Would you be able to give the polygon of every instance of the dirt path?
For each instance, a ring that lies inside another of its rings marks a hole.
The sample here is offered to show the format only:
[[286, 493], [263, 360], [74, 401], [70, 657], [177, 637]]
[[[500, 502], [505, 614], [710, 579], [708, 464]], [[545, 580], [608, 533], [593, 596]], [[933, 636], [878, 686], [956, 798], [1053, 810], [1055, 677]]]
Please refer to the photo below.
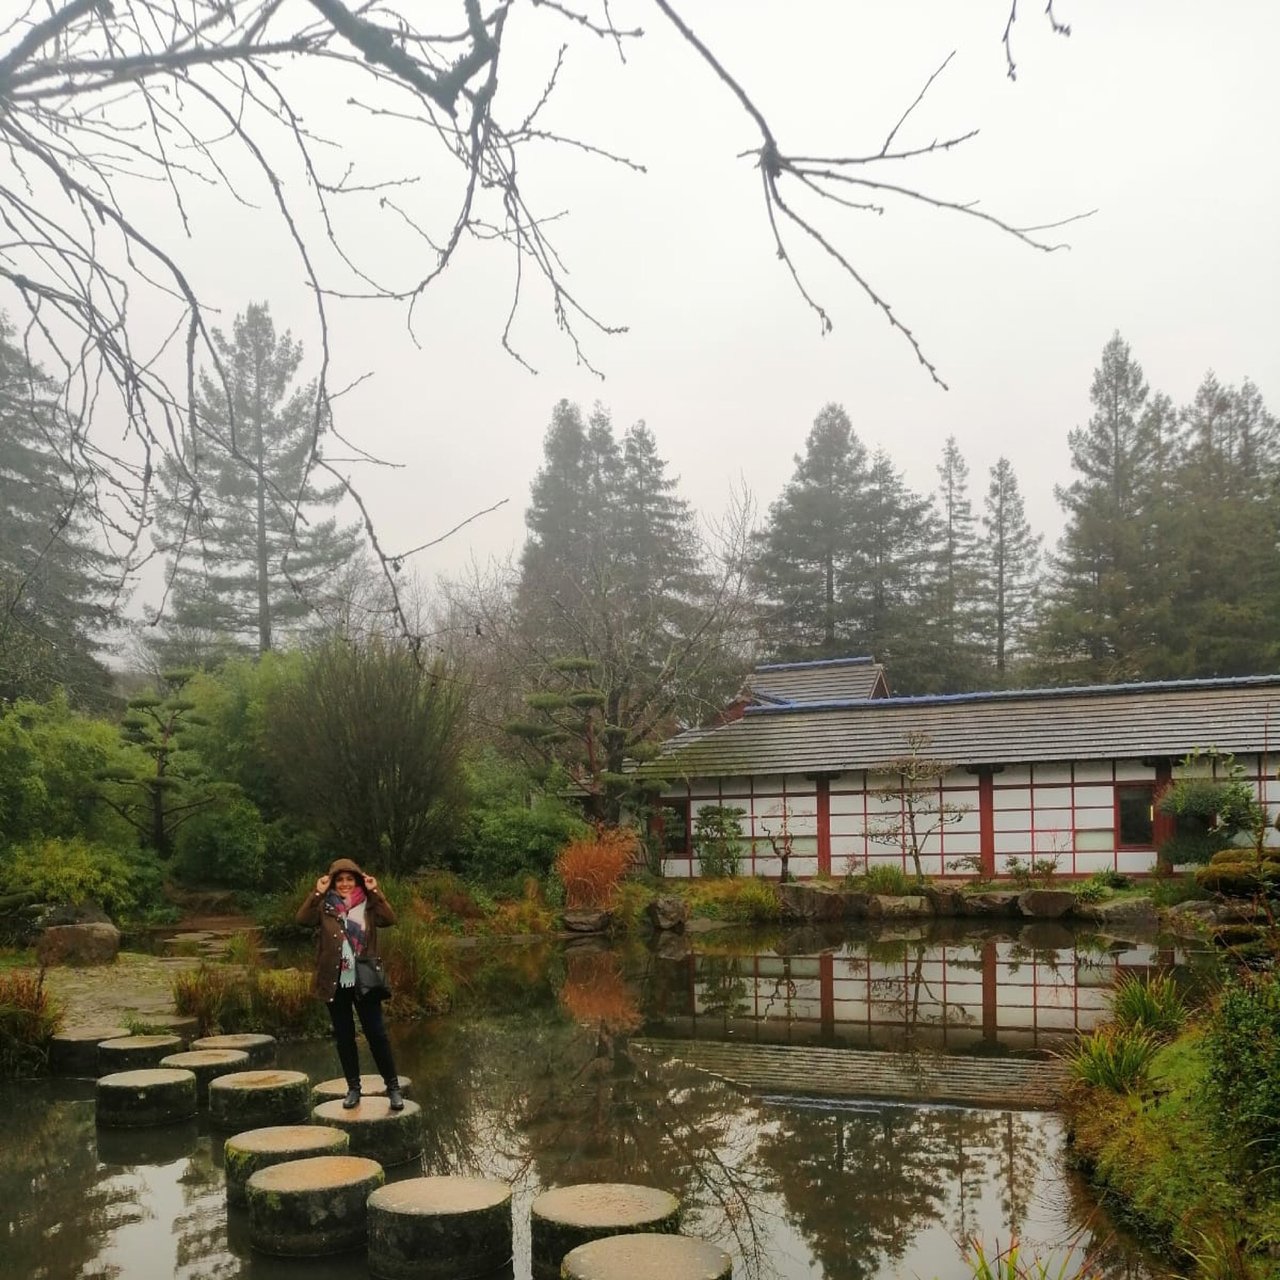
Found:
[[166, 957], [121, 951], [114, 964], [90, 967], [53, 967], [45, 971], [45, 986], [65, 1007], [65, 1029], [94, 1025], [125, 1025], [131, 1022], [164, 1025], [177, 1017], [170, 984], [176, 973], [198, 967], [199, 960], [193, 957]]

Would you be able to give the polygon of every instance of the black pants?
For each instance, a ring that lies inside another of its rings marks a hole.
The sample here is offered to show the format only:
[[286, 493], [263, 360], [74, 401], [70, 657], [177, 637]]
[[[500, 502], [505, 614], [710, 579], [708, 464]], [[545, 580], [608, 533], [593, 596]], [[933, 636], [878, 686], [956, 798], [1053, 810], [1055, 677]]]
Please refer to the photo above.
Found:
[[339, 987], [327, 1006], [331, 1020], [338, 1054], [346, 1082], [350, 1088], [358, 1088], [361, 1076], [356, 1038], [354, 1013], [358, 1012], [361, 1025], [379, 1073], [388, 1087], [397, 1085], [398, 1077], [389, 1040], [384, 1025], [380, 1000], [359, 999], [352, 988]]

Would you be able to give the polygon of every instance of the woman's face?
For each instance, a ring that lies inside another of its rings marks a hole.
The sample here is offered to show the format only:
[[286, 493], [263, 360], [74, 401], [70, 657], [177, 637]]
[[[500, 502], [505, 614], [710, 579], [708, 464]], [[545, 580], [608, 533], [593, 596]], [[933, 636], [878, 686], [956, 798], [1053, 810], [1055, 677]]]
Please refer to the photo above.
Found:
[[357, 885], [357, 878], [352, 872], [343, 870], [336, 873], [333, 879], [333, 885], [336, 892], [344, 898], [348, 898]]

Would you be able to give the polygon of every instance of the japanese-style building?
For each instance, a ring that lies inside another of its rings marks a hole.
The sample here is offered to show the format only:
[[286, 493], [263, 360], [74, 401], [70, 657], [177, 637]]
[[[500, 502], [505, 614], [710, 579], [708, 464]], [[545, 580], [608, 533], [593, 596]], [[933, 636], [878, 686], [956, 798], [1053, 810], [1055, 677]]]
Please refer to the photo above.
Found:
[[884, 668], [869, 657], [757, 667], [742, 693], [712, 725], [679, 734], [640, 770], [666, 781], [661, 794], [665, 875], [697, 875], [693, 830], [698, 810], [710, 806], [740, 808], [744, 850], [740, 873], [777, 876], [782, 868], [775, 849], [789, 836], [792, 876], [856, 873], [881, 865], [913, 870], [905, 828], [908, 820], [896, 763], [914, 755], [937, 764], [924, 801], [914, 801], [923, 871], [928, 875], [1005, 875], [1012, 859], [1038, 865], [1055, 858], [1058, 875], [1086, 875], [1104, 868], [1139, 875], [1154, 869], [1157, 845], [1173, 828], [1154, 802], [1194, 751], [1203, 754], [1190, 768], [1210, 775], [1230, 753], [1270, 808], [1280, 802], [1280, 675], [903, 697], [891, 697]]

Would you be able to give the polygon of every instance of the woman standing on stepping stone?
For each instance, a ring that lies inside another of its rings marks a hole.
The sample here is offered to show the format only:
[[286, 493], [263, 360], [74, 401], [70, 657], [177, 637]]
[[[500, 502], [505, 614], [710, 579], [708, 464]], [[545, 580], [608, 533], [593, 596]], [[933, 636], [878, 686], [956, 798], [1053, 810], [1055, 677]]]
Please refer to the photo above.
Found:
[[295, 915], [299, 924], [318, 926], [317, 958], [311, 989], [328, 1007], [339, 1058], [349, 1088], [342, 1107], [353, 1110], [361, 1100], [360, 1070], [354, 1016], [357, 1012], [377, 1067], [384, 1080], [391, 1111], [403, 1110], [404, 1103], [378, 997], [360, 997], [356, 990], [355, 960], [359, 956], [377, 956], [377, 927], [395, 925], [396, 917], [373, 876], [367, 875], [352, 859], [336, 859]]

